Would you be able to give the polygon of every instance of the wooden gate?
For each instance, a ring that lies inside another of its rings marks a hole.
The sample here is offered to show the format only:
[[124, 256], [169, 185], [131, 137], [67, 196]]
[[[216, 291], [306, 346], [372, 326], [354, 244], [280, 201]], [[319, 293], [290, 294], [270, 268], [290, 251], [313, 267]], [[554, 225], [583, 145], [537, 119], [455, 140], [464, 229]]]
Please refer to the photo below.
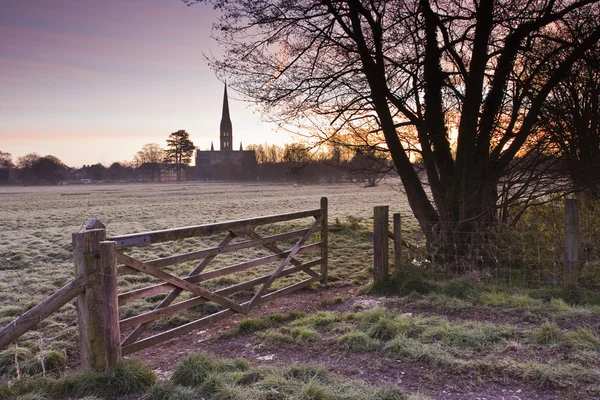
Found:
[[[86, 291], [78, 299], [81, 351], [83, 364], [91, 366], [110, 365], [121, 357], [187, 333], [235, 314], [246, 314], [257, 305], [290, 293], [319, 281], [327, 282], [328, 225], [327, 218], [327, 199], [322, 197], [319, 209], [197, 226], [117, 236], [104, 240], [105, 229], [94, 229], [74, 234], [75, 268], [87, 277]], [[149, 260], [130, 254], [136, 247], [189, 238], [223, 234], [217, 246]], [[219, 306], [219, 311], [168, 330], [144, 336], [153, 321], [208, 303]], [[215, 291], [205, 286], [211, 280], [269, 264], [275, 268], [268, 273]], [[256, 247], [268, 249], [269, 255], [213, 269], [206, 268], [220, 255]], [[166, 293], [166, 295], [154, 309], [121, 319], [119, 317], [119, 307], [129, 302]], [[118, 279], [129, 274], [146, 274], [158, 279], [160, 283], [118, 294]], [[278, 227], [277, 232], [266, 235], [257, 232], [257, 227], [310, 218], [310, 224], [302, 229]], [[184, 278], [168, 272], [162, 268], [191, 261], [195, 264]], [[269, 291], [276, 279], [300, 273], [306, 277], [274, 290]], [[298, 255], [316, 253], [316, 258], [300, 260]], [[241, 292], [253, 294], [241, 300], [233, 297]], [[175, 302], [185, 292], [192, 293], [193, 297]], [[282, 242], [293, 243], [287, 251], [280, 248]], [[99, 273], [97, 280], [92, 277]]]

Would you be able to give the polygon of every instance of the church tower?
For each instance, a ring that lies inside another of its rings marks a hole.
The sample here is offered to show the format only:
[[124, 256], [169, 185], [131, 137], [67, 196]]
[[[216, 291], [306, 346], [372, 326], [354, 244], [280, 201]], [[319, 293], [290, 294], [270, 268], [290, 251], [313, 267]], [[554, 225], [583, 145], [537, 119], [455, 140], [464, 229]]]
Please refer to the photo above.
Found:
[[223, 103], [222, 117], [220, 125], [220, 150], [223, 151], [230, 152], [232, 149], [232, 124], [230, 119], [230, 115], [228, 102], [227, 87], [225, 83]]

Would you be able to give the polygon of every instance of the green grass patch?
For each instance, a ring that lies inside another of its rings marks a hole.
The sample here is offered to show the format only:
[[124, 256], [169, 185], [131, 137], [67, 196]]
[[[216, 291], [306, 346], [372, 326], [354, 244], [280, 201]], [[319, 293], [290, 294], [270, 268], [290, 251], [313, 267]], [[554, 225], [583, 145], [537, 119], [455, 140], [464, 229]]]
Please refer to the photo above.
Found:
[[367, 352], [377, 350], [381, 347], [381, 343], [379, 340], [371, 338], [370, 336], [363, 332], [352, 331], [342, 335], [337, 339], [337, 343], [344, 349], [349, 351], [362, 353], [363, 352]]
[[302, 326], [293, 327], [290, 331], [291, 335], [297, 340], [301, 342], [311, 342], [319, 340], [320, 334], [316, 330], [306, 327]]
[[249, 317], [241, 320], [237, 327], [237, 333], [243, 334], [247, 333], [251, 333], [267, 329], [272, 325], [272, 321], [270, 319], [266, 318]]
[[330, 328], [332, 326], [337, 322], [341, 321], [341, 317], [339, 313], [325, 311], [321, 311], [309, 316], [293, 321], [291, 324], [292, 327], [299, 326], [306, 326], [315, 329], [321, 328], [322, 329]]
[[16, 380], [11, 387], [5, 384], [0, 385], [0, 399], [31, 398], [49, 399], [82, 398], [117, 399], [132, 395], [143, 393], [155, 382], [156, 378], [153, 372], [141, 362], [134, 360], [124, 360], [108, 371], [91, 371], [69, 374], [59, 378], [39, 377]]
[[264, 333], [258, 333], [257, 336], [261, 342], [264, 347], [271, 348], [275, 348], [279, 346], [284, 343], [289, 343], [294, 342], [294, 337], [288, 334], [273, 330], [270, 330]]

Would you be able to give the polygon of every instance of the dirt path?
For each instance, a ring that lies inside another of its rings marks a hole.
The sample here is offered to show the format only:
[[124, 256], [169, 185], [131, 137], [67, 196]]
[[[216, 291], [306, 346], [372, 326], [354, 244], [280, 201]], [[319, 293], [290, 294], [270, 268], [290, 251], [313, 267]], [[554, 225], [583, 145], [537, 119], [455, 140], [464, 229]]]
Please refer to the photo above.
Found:
[[[287, 343], [275, 349], [266, 349], [253, 345], [252, 334], [223, 338], [219, 334], [236, 326], [243, 316], [236, 316], [219, 324], [211, 325], [207, 329], [191, 333], [152, 348], [139, 352], [135, 356], [143, 359], [161, 377], [168, 377], [176, 366], [189, 354], [203, 352], [217, 357], [232, 358], [244, 358], [255, 364], [278, 365], [289, 365], [295, 363], [318, 363], [333, 373], [354, 379], [360, 379], [376, 385], [394, 385], [412, 393], [423, 393], [434, 399], [495, 400], [515, 400], [536, 399], [545, 400], [570, 398], [568, 393], [531, 386], [519, 380], [503, 378], [502, 383], [479, 380], [475, 374], [457, 374], [447, 369], [436, 368], [419, 361], [396, 360], [386, 357], [374, 357], [374, 353], [358, 354], [343, 352], [332, 343], [321, 341], [316, 344], [299, 344]], [[337, 310], [346, 311], [357, 307], [372, 308], [382, 303], [380, 298], [365, 296], [356, 296], [358, 286], [342, 286], [300, 291], [253, 309], [249, 316], [264, 316], [276, 313], [299, 311], [310, 314], [323, 310]], [[337, 296], [345, 300], [339, 304], [333, 301]]]

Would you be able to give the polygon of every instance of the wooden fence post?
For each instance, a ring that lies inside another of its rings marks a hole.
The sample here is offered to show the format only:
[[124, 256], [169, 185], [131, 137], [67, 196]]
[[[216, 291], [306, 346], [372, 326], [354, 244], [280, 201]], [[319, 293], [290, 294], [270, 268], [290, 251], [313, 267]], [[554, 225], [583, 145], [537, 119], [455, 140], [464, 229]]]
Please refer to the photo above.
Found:
[[401, 232], [401, 216], [398, 212], [393, 215], [393, 232], [394, 254], [394, 278], [398, 278], [400, 274], [401, 270], [402, 233]]
[[378, 206], [374, 208], [374, 282], [384, 281], [388, 279], [389, 259], [389, 237], [388, 214], [388, 206]]
[[106, 367], [112, 367], [121, 360], [122, 356], [120, 342], [120, 331], [118, 301], [118, 290], [117, 251], [116, 252], [117, 244], [115, 241], [102, 241], [100, 244], [102, 286], [105, 305], [105, 314], [103, 324], [104, 333], [106, 344]]
[[578, 284], [579, 268], [579, 259], [578, 255], [579, 243], [579, 220], [578, 203], [576, 199], [565, 199], [565, 245], [564, 254], [563, 277], [563, 285]]
[[321, 274], [322, 276], [321, 283], [326, 284], [328, 279], [328, 201], [327, 197], [322, 197], [320, 201], [320, 205], [323, 213], [323, 219], [321, 223], [321, 240], [322, 244], [321, 249]]
[[85, 281], [85, 291], [77, 299], [78, 321], [81, 361], [83, 368], [103, 369], [108, 367], [107, 357], [109, 349], [107, 345], [106, 328], [106, 312], [107, 302], [106, 293], [103, 286], [102, 261], [101, 247], [100, 243], [106, 239], [106, 231], [102, 229], [93, 229], [73, 234], [73, 242], [75, 270], [77, 277], [82, 276]]

